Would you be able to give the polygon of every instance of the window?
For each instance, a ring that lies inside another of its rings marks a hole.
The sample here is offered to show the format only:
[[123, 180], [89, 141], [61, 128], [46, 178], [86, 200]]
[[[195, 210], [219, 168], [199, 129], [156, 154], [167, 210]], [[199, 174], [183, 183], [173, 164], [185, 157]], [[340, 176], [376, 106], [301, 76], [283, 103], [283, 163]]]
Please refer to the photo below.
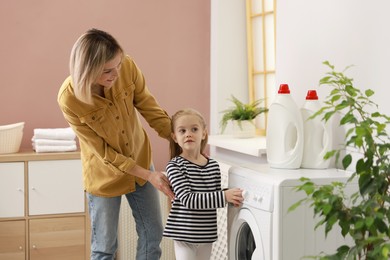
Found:
[[[264, 106], [269, 107], [270, 103], [273, 100], [275, 91], [275, 51], [276, 19], [275, 14], [276, 0], [246, 0], [247, 26], [248, 64], [249, 101], [253, 101], [259, 99], [264, 99]], [[265, 135], [267, 120], [266, 115], [262, 114], [256, 118], [256, 123], [257, 133], [261, 135]]]

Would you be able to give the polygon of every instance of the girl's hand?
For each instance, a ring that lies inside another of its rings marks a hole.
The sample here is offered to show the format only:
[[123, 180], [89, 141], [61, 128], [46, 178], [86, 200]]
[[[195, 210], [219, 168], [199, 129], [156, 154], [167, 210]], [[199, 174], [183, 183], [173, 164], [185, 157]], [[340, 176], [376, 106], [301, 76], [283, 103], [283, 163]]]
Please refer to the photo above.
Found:
[[224, 191], [227, 202], [231, 203], [236, 207], [242, 206], [241, 205], [244, 199], [242, 195], [242, 190], [238, 188], [233, 188]]

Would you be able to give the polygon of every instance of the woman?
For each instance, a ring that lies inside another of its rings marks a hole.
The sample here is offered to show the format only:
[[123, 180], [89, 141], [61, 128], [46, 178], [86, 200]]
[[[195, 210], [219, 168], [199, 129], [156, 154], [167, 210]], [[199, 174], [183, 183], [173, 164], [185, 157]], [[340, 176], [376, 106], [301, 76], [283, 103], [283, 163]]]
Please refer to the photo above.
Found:
[[138, 114], [142, 115], [149, 124], [162, 138], [170, 139], [170, 120], [167, 114], [159, 105], [146, 86], [143, 74], [130, 57], [125, 55], [123, 50], [115, 39], [108, 33], [95, 29], [91, 29], [81, 36], [74, 45], [70, 57], [70, 75], [63, 83], [58, 94], [58, 102], [65, 118], [77, 135], [80, 143], [84, 185], [87, 195], [91, 224], [91, 259], [114, 259], [117, 246], [117, 231], [121, 196], [125, 195], [132, 210], [138, 235], [137, 259], [159, 259], [161, 254], [160, 244], [162, 236], [161, 216], [157, 188], [173, 200], [174, 196], [170, 188], [168, 180], [162, 172], [155, 172], [152, 165], [151, 150], [149, 139], [139, 120]]

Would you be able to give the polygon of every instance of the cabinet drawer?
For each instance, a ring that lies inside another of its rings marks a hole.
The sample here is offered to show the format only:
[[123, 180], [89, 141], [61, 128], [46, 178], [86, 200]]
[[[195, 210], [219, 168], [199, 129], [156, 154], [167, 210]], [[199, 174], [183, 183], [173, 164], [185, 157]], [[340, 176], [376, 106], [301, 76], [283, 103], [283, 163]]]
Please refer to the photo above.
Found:
[[82, 216], [78, 217], [66, 217], [46, 219], [34, 219], [30, 220], [30, 241], [29, 245], [30, 253], [30, 260], [66, 260], [73, 259], [71, 260], [85, 259], [85, 218]]
[[28, 164], [29, 198], [29, 215], [55, 214], [85, 212], [84, 195], [82, 180], [81, 160], [53, 160], [51, 161], [30, 161]]
[[25, 239], [25, 220], [20, 220], [18, 221], [8, 221], [0, 222], [0, 260], [25, 260], [25, 250], [26, 246]]
[[0, 163], [0, 190], [1, 194], [0, 199], [0, 218], [5, 217], [23, 217], [24, 215], [25, 188], [24, 187], [24, 162], [11, 162], [9, 163]]

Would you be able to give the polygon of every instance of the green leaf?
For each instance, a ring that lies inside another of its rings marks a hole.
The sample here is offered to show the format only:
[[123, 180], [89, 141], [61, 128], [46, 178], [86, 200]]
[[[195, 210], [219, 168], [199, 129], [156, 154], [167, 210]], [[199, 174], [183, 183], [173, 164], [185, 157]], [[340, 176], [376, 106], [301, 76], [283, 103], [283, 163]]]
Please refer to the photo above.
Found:
[[343, 101], [334, 108], [338, 111], [344, 110], [343, 109], [348, 107], [350, 104], [346, 101], [345, 100]]
[[365, 226], [365, 222], [362, 220], [358, 220], [355, 224], [355, 229], [361, 229]]
[[340, 124], [343, 125], [347, 124], [348, 123], [355, 123], [356, 121], [356, 120], [355, 116], [351, 113], [348, 113], [340, 120]]
[[337, 101], [341, 98], [341, 95], [334, 95], [333, 97], [332, 95], [331, 102], [333, 103]]
[[374, 223], [374, 218], [372, 217], [367, 217], [365, 220], [365, 224], [368, 228], [372, 226]]
[[310, 182], [308, 182], [304, 183], [304, 184], [300, 186], [300, 190], [302, 190], [308, 195], [312, 194], [314, 191], [315, 190], [314, 183]]
[[352, 157], [351, 154], [347, 154], [346, 157], [345, 155], [342, 161], [342, 164], [344, 169], [347, 169], [349, 165], [350, 165], [352, 161]]
[[384, 256], [387, 260], [389, 256], [389, 248], [387, 247], [382, 247], [382, 251], [381, 251], [383, 258]]
[[341, 221], [340, 224], [339, 224], [342, 230], [341, 231], [342, 236], [345, 237], [348, 233], [350, 229], [350, 225], [349, 221]]
[[327, 152], [324, 157], [325, 161], [326, 160], [334, 156], [337, 151], [336, 150], [332, 150], [332, 151]]
[[347, 85], [346, 87], [345, 85], [345, 89], [348, 94], [353, 97], [355, 97], [357, 94], [355, 88], [354, 89], [351, 85]]
[[374, 95], [375, 92], [373, 90], [369, 89], [365, 91], [365, 95], [368, 97], [372, 97], [370, 96]]
[[333, 70], [334, 68], [335, 67], [328, 62], [330, 61], [324, 61], [323, 64], [329, 67]]
[[331, 78], [332, 77], [328, 76], [326, 77], [322, 77], [324, 78], [320, 79], [320, 85], [327, 84]]
[[288, 212], [294, 211], [295, 209], [302, 205], [302, 204], [305, 200], [306, 199], [301, 199], [303, 200], [300, 200], [292, 205], [288, 208]]
[[382, 115], [378, 112], [375, 112], [371, 114], [371, 117], [379, 117]]
[[369, 173], [365, 172], [360, 174], [359, 173], [359, 178], [358, 180], [360, 193], [363, 195], [365, 195], [366, 194], [369, 187], [372, 181], [372, 177]]
[[326, 215], [329, 214], [329, 213], [332, 209], [332, 205], [328, 204], [326, 204], [322, 207], [324, 208], [322, 209], [324, 214]]
[[327, 121], [330, 119], [335, 112], [333, 111], [332, 111], [325, 113], [325, 115], [323, 117], [324, 120]]

